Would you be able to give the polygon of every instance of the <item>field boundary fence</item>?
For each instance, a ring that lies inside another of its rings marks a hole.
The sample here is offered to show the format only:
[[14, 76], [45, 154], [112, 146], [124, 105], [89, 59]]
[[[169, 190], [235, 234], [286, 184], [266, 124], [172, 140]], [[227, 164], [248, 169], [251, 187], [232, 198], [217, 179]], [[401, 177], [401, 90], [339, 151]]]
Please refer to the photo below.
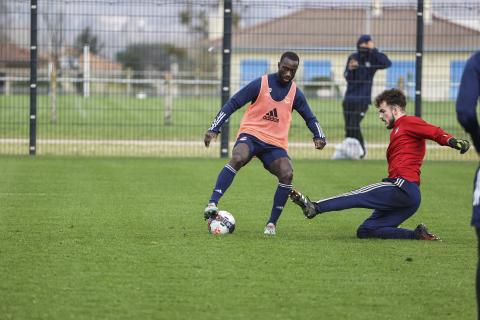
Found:
[[[322, 152], [313, 149], [312, 136], [301, 117], [294, 112], [290, 135], [289, 154], [298, 159], [330, 159], [336, 146], [346, 137], [342, 103], [347, 85], [344, 75], [348, 56], [357, 51], [356, 42], [360, 35], [369, 34], [378, 50], [386, 54], [392, 63], [391, 67], [377, 71], [372, 86], [372, 98], [386, 88], [396, 87], [404, 91], [409, 99], [407, 110], [459, 137], [467, 137], [456, 120], [455, 101], [465, 60], [480, 47], [480, 5], [477, 1], [463, 2], [414, 0], [395, 3], [388, 1], [303, 1], [203, 0], [195, 1], [113, 0], [106, 2], [87, 0], [8, 1], [0, 3], [0, 155], [144, 156], [167, 157], [229, 157], [246, 105], [232, 115], [219, 138], [207, 149], [203, 144], [203, 136], [223, 104], [242, 87], [264, 74], [276, 72], [280, 55], [286, 51], [295, 51], [300, 57], [300, 65], [295, 80], [327, 136], [329, 146]], [[366, 159], [384, 159], [389, 133], [378, 118], [371, 105], [360, 125], [369, 151]], [[427, 143], [427, 158], [443, 160], [477, 160], [474, 151], [462, 158], [454, 152], [445, 152], [435, 143]]]

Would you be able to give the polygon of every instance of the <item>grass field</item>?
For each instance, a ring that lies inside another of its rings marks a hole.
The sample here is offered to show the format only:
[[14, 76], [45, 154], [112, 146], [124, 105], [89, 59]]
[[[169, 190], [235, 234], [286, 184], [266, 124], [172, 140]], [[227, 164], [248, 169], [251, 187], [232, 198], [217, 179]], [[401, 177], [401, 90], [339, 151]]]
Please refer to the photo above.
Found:
[[[75, 95], [58, 96], [57, 119], [55, 123], [51, 123], [50, 100], [49, 96], [38, 96], [37, 133], [39, 139], [112, 139], [197, 140], [210, 125], [220, 107], [219, 98], [201, 96], [197, 97], [178, 97], [173, 100], [172, 123], [168, 125], [164, 123], [164, 97], [154, 97], [141, 99], [125, 96], [94, 96], [87, 98]], [[28, 138], [29, 128], [29, 95], [14, 95], [10, 96], [0, 95], [0, 138]], [[342, 113], [341, 100], [331, 100], [313, 98], [308, 101], [330, 141], [337, 141], [344, 138], [344, 122]], [[423, 118], [456, 135], [464, 134], [456, 119], [454, 102], [423, 102]], [[384, 142], [388, 140], [385, 130], [375, 111], [373, 106], [362, 123], [366, 140], [372, 143]], [[299, 114], [295, 112], [290, 133], [290, 141], [308, 141], [311, 135]], [[236, 134], [245, 107], [231, 116], [231, 128], [232, 136]], [[408, 112], [414, 115], [414, 104], [411, 100], [408, 105]]]
[[[351, 210], [306, 220], [293, 204], [288, 203], [278, 226], [278, 236], [266, 238], [262, 233], [269, 211], [276, 182], [256, 160], [240, 171], [232, 187], [222, 200], [221, 207], [232, 212], [238, 221], [235, 233], [226, 237], [213, 237], [207, 231], [202, 212], [223, 160], [98, 158], [0, 157], [0, 319], [423, 319], [475, 319], [474, 278], [476, 258], [476, 239], [470, 226], [471, 186], [477, 162], [426, 162], [423, 168], [422, 204], [418, 212], [403, 227], [412, 228], [422, 221], [443, 238], [443, 242], [376, 240], [355, 239], [355, 229], [370, 213], [366, 210]], [[386, 174], [384, 161], [343, 162], [294, 160], [295, 172], [294, 185], [314, 198], [332, 195], [377, 181]]]

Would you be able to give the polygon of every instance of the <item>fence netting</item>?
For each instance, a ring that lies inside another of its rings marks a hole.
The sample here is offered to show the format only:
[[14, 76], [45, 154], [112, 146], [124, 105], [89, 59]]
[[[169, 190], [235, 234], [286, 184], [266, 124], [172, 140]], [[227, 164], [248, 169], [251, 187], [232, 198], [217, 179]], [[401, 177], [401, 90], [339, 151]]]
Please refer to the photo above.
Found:
[[[223, 1], [206, 0], [188, 1], [135, 1], [47, 0], [38, 2], [37, 98], [36, 153], [40, 155], [99, 155], [201, 157], [220, 157], [219, 142], [204, 148], [203, 137], [221, 106], [222, 47], [224, 14]], [[277, 73], [280, 55], [286, 51], [295, 51], [301, 59], [295, 80], [328, 137], [328, 147], [322, 152], [314, 150], [311, 134], [301, 117], [294, 112], [290, 135], [289, 153], [296, 158], [329, 159], [345, 137], [345, 122], [342, 105], [347, 84], [344, 74], [348, 56], [357, 50], [357, 39], [363, 34], [370, 35], [376, 48], [388, 56], [392, 66], [376, 72], [372, 87], [372, 99], [384, 89], [396, 87], [403, 90], [409, 99], [407, 112], [414, 115], [417, 26], [417, 2], [365, 1], [267, 1], [233, 0], [230, 75], [230, 89], [232, 95], [251, 81], [267, 73]], [[467, 137], [455, 117], [455, 103], [460, 79], [466, 59], [480, 47], [480, 2], [424, 1], [424, 34], [422, 76], [422, 117], [459, 137]], [[30, 127], [30, 1], [1, 1], [0, 6], [0, 154], [28, 154]], [[390, 135], [379, 119], [374, 106], [370, 105], [361, 123], [361, 130], [368, 150], [367, 159], [383, 159]], [[434, 143], [428, 143], [428, 158], [449, 160], [460, 159], [456, 152], [443, 150]], [[230, 117], [230, 151], [234, 143], [240, 119], [248, 106], [244, 106]], [[461, 159], [476, 159], [474, 151]]]

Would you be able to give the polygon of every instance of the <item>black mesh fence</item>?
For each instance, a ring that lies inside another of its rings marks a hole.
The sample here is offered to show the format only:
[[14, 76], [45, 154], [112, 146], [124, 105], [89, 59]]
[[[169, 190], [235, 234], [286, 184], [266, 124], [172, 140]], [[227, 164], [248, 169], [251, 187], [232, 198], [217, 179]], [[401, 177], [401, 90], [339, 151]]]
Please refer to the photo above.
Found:
[[[221, 144], [215, 143], [208, 149], [203, 146], [203, 136], [221, 106], [222, 45], [224, 16], [223, 1], [127, 1], [49, 0], [39, 2], [37, 8], [37, 79], [36, 154], [75, 155], [175, 156], [219, 157]], [[230, 93], [234, 93], [251, 81], [266, 73], [275, 73], [280, 56], [284, 51], [296, 51], [301, 61], [295, 80], [318, 119], [329, 141], [328, 147], [322, 152], [314, 150], [310, 132], [301, 117], [295, 111], [290, 132], [289, 154], [297, 158], [330, 158], [345, 138], [345, 122], [342, 104], [347, 85], [344, 75], [348, 56], [357, 50], [357, 39], [363, 34], [370, 34], [375, 47], [391, 60], [391, 67], [376, 71], [372, 87], [372, 98], [386, 88], [401, 88], [409, 98], [407, 109], [410, 115], [415, 113], [417, 42], [417, 1], [396, 3], [381, 1], [346, 2], [342, 1], [233, 1], [230, 76]], [[465, 136], [455, 117], [455, 101], [465, 60], [480, 47], [480, 3], [424, 1], [421, 108], [423, 118], [458, 136]], [[1, 1], [0, 6], [0, 154], [28, 154], [30, 130], [30, 33], [31, 1]], [[369, 159], [383, 159], [390, 134], [379, 120], [374, 107], [370, 106], [361, 123], [361, 127]], [[436, 159], [460, 159], [457, 153], [443, 150], [434, 143], [429, 143], [428, 157]], [[234, 141], [245, 106], [232, 115], [230, 122], [230, 149]], [[464, 159], [474, 159], [476, 155], [472, 152]]]

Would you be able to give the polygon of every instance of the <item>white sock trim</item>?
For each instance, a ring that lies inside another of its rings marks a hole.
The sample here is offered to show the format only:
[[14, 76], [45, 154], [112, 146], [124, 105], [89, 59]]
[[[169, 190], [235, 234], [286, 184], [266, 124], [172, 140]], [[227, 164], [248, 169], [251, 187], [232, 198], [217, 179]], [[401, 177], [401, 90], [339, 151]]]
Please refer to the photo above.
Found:
[[226, 168], [233, 173], [236, 174], [237, 172], [235, 169], [228, 164], [226, 164], [225, 167]]

